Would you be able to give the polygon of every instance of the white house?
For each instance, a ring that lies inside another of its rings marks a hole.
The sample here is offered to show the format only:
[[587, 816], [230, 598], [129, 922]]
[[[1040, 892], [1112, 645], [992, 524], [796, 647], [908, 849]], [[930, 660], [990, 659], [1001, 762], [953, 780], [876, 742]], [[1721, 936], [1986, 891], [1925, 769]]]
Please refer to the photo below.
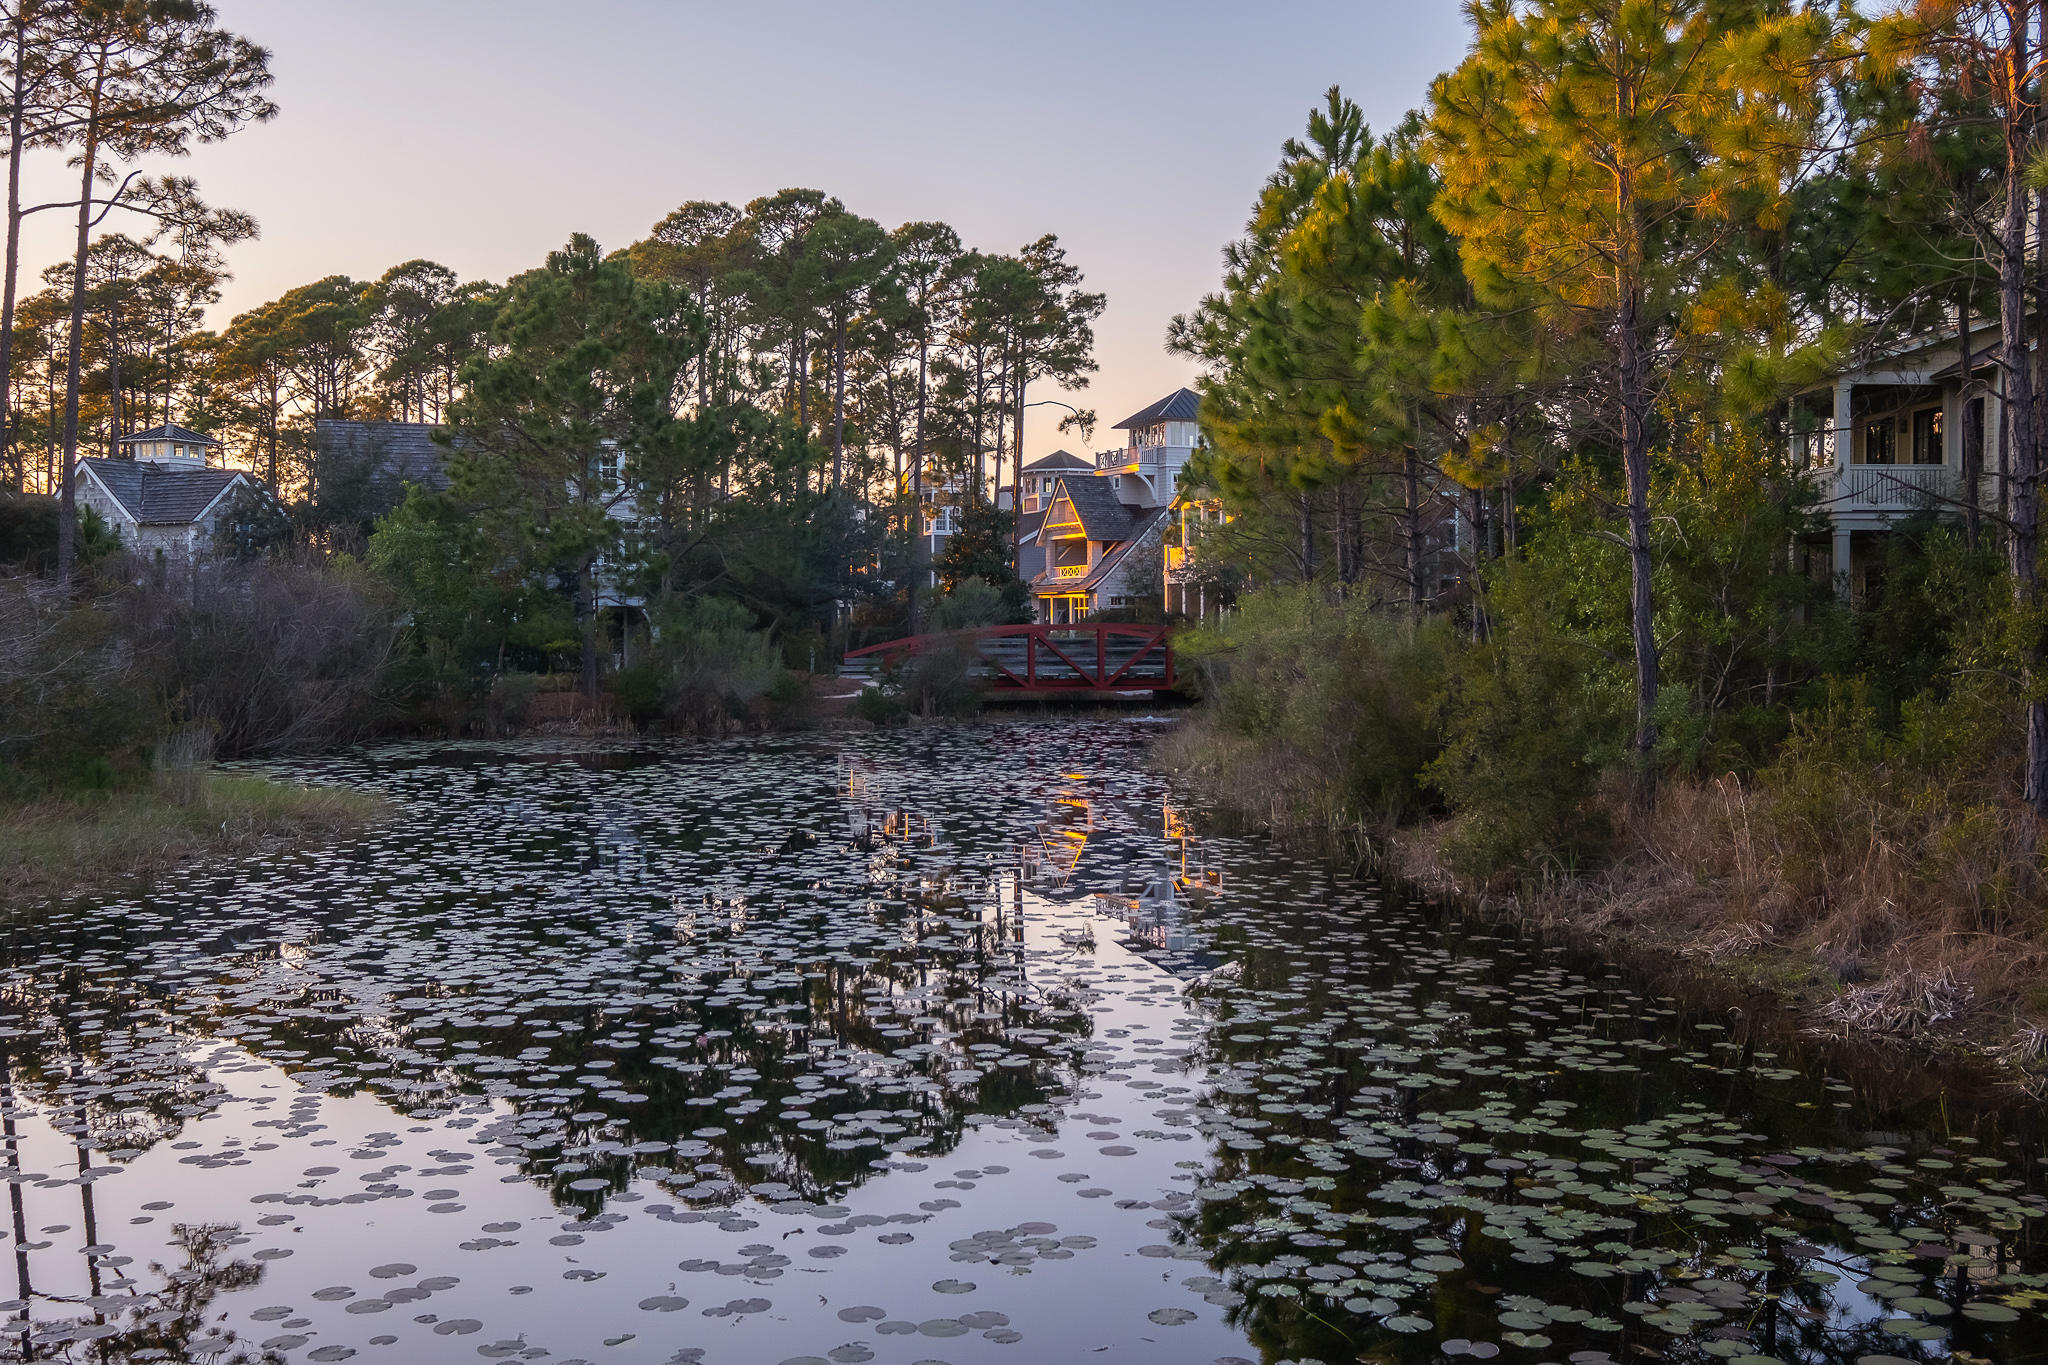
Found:
[[1976, 471], [1975, 505], [1993, 514], [1999, 508], [2003, 482], [1995, 358], [1997, 327], [1979, 323], [1968, 334], [1969, 372], [1963, 370], [1964, 338], [1958, 331], [1901, 345], [1796, 397], [1791, 404], [1792, 459], [1817, 482], [1832, 534], [1828, 565], [1844, 593], [1861, 592], [1869, 568], [1882, 558], [1882, 538], [1904, 519], [1928, 513], [1965, 514], [1973, 493], [1964, 471]]
[[238, 488], [262, 493], [261, 485], [246, 473], [210, 466], [207, 460], [220, 443], [194, 430], [168, 423], [119, 439], [128, 458], [81, 458], [75, 467], [74, 488], [78, 503], [95, 511], [118, 532], [124, 549], [186, 562], [207, 551]]

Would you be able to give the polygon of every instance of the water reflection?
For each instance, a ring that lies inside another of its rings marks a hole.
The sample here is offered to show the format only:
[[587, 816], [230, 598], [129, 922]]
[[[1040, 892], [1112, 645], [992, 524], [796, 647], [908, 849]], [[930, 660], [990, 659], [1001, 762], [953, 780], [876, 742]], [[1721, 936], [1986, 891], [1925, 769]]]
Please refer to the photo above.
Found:
[[1237, 839], [1198, 837], [1124, 726], [1109, 723], [686, 746], [403, 746], [288, 769], [391, 791], [408, 811], [394, 826], [336, 849], [177, 878], [147, 897], [78, 906], [12, 927], [0, 957], [0, 1097], [16, 1282], [0, 1356], [39, 1359], [536, 1359], [816, 1361], [1030, 1359], [1574, 1359], [2008, 1359], [2041, 1328], [2034, 1139], [1998, 1108], [1930, 1120], [1826, 1062], [1640, 992], [1620, 973]]

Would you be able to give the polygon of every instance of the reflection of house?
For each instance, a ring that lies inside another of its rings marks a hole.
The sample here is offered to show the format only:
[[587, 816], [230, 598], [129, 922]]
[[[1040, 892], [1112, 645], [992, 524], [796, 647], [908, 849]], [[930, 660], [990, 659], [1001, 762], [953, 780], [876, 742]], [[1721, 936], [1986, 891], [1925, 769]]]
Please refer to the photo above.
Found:
[[1959, 513], [1970, 497], [1963, 471], [1976, 469], [1978, 505], [1995, 510], [2003, 480], [1998, 464], [2000, 409], [1995, 390], [1993, 352], [1999, 341], [1996, 327], [1978, 326], [1970, 336], [1971, 374], [1963, 374], [1961, 337], [1953, 334], [1896, 348], [1792, 400], [1793, 460], [1816, 480], [1832, 534], [1828, 564], [1843, 591], [1853, 593], [1865, 586], [1867, 570], [1881, 558], [1881, 539], [1898, 521], [1928, 512]]
[[1168, 952], [1183, 952], [1191, 947], [1186, 907], [1181, 897], [1178, 880], [1170, 867], [1162, 862], [1155, 867], [1137, 895], [1097, 895], [1098, 912], [1111, 915], [1124, 921], [1128, 938]]
[[1116, 425], [1128, 434], [1125, 447], [1096, 455], [1093, 469], [1056, 472], [1050, 491], [1043, 494], [1043, 515], [1036, 532], [1037, 571], [1028, 578], [1040, 621], [1072, 623], [1104, 609], [1139, 605], [1129, 578], [1141, 545], [1151, 545], [1170, 514], [1177, 479], [1199, 441], [1195, 417], [1200, 399], [1192, 390], [1181, 388]]
[[124, 436], [117, 444], [128, 452], [126, 458], [81, 458], [76, 466], [75, 495], [79, 504], [96, 512], [118, 532], [125, 549], [185, 561], [205, 552], [211, 545], [226, 512], [240, 489], [268, 497], [258, 482], [246, 473], [209, 466], [209, 453], [221, 444], [198, 432], [172, 423]]

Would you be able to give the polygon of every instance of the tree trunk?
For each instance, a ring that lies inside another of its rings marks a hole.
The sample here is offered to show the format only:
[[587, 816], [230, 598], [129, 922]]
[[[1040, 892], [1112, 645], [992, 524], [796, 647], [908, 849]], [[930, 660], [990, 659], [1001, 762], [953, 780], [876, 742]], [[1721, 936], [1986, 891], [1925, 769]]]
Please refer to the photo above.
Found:
[[[977, 342], [975, 350], [975, 418], [973, 499], [978, 504], [982, 498], [986, 474], [985, 443], [985, 413], [984, 409], [985, 381], [983, 347]], [[1001, 471], [999, 463], [996, 472], [999, 483]]]
[[[2001, 357], [2007, 404], [2003, 426], [2009, 430], [2008, 553], [2016, 607], [2025, 619], [2033, 618], [2039, 599], [2037, 551], [2040, 436], [2028, 332], [2026, 288], [2027, 197], [2023, 182], [2032, 152], [2037, 123], [2030, 110], [2018, 106], [2028, 85], [2031, 16], [2025, 10], [2010, 34], [2008, 78], [2014, 105], [2005, 119], [2006, 199], [2000, 232], [2000, 271]], [[2025, 702], [2024, 798], [2037, 817], [2048, 815], [2048, 703]], [[2022, 696], [2032, 692], [2043, 661], [2040, 642], [2032, 630], [2022, 650]]]
[[0, 471], [6, 471], [0, 485], [24, 489], [26, 463], [16, 441], [17, 425], [13, 420], [12, 363], [12, 337], [17, 300], [21, 219], [20, 173], [24, 152], [24, 110], [23, 87], [26, 64], [28, 4], [17, 1], [13, 26], [14, 48], [8, 136], [8, 168], [4, 283], [0, 283]]
[[839, 320], [835, 336], [834, 359], [835, 380], [832, 485], [836, 491], [843, 483], [843, 460], [845, 413], [846, 341], [847, 324], [843, 315]]
[[1972, 348], [1972, 319], [1974, 300], [1974, 277], [1965, 287], [1959, 309], [1960, 388], [1959, 433], [1960, 461], [1964, 497], [1966, 545], [1973, 550], [1978, 546], [1981, 535], [1981, 489], [1983, 442], [1983, 422], [1972, 414], [1981, 411], [1979, 399], [1974, 395], [1974, 360]]
[[108, 315], [108, 343], [110, 418], [106, 452], [109, 459], [118, 457], [124, 410], [122, 401], [120, 315], [118, 303], [110, 304]]
[[588, 699], [595, 700], [599, 694], [599, 677], [597, 647], [598, 609], [599, 592], [596, 559], [585, 562], [582, 575], [581, 594], [584, 619], [581, 634], [580, 683], [582, 694]]
[[1424, 614], [1425, 588], [1423, 564], [1419, 459], [1415, 447], [1409, 443], [1403, 450], [1403, 481], [1404, 501], [1402, 518], [1405, 568], [1411, 621], [1420, 622]]
[[1299, 553], [1303, 583], [1313, 582], [1317, 571], [1317, 549], [1315, 538], [1312, 495], [1303, 491], [1298, 497], [1299, 531], [1300, 542]]
[[915, 444], [910, 463], [911, 509], [911, 527], [913, 534], [912, 581], [908, 604], [909, 632], [913, 635], [921, 634], [923, 618], [921, 595], [925, 591], [928, 572], [928, 548], [924, 532], [923, 473], [926, 461], [925, 434], [927, 399], [928, 337], [920, 335], [915, 432]]
[[1473, 543], [1470, 577], [1471, 601], [1471, 638], [1475, 644], [1483, 642], [1490, 632], [1490, 622], [1484, 605], [1486, 568], [1491, 558], [1492, 535], [1487, 514], [1488, 505], [1484, 487], [1468, 489], [1469, 500], [1467, 515], [1472, 528]]
[[76, 223], [71, 304], [68, 329], [68, 351], [58, 525], [57, 580], [67, 586], [73, 581], [76, 553], [76, 519], [74, 467], [77, 459], [81, 369], [86, 277], [98, 135], [96, 109], [88, 124], [81, 153], [80, 197]]

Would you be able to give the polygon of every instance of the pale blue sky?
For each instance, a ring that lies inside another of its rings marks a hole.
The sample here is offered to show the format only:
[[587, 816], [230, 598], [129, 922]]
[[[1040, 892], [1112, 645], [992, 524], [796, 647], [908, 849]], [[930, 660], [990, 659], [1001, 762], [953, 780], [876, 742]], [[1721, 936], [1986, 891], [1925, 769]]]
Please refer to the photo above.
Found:
[[[916, 218], [946, 219], [975, 247], [1009, 250], [1054, 231], [1110, 306], [1098, 326], [1100, 373], [1078, 401], [1110, 424], [1193, 376], [1161, 347], [1166, 322], [1217, 283], [1219, 248], [1239, 231], [1257, 187], [1328, 84], [1341, 82], [1377, 130], [1391, 125], [1463, 51], [1466, 31], [1455, 0], [1296, 0], [1265, 4], [1059, 0], [1031, 5], [906, 0], [722, 4], [616, 0], [214, 0], [226, 25], [272, 48], [280, 117], [186, 161], [210, 199], [256, 213], [264, 236], [234, 251], [235, 279], [215, 320], [325, 273], [370, 277], [415, 256], [494, 281], [532, 265], [576, 230], [622, 246], [687, 198], [746, 200], [790, 185], [816, 186], [888, 226]], [[1032, 455], [1072, 441], [1052, 431], [1057, 409], [1037, 408], [1026, 446]], [[63, 251], [55, 222], [33, 231], [24, 263], [35, 270]]]

